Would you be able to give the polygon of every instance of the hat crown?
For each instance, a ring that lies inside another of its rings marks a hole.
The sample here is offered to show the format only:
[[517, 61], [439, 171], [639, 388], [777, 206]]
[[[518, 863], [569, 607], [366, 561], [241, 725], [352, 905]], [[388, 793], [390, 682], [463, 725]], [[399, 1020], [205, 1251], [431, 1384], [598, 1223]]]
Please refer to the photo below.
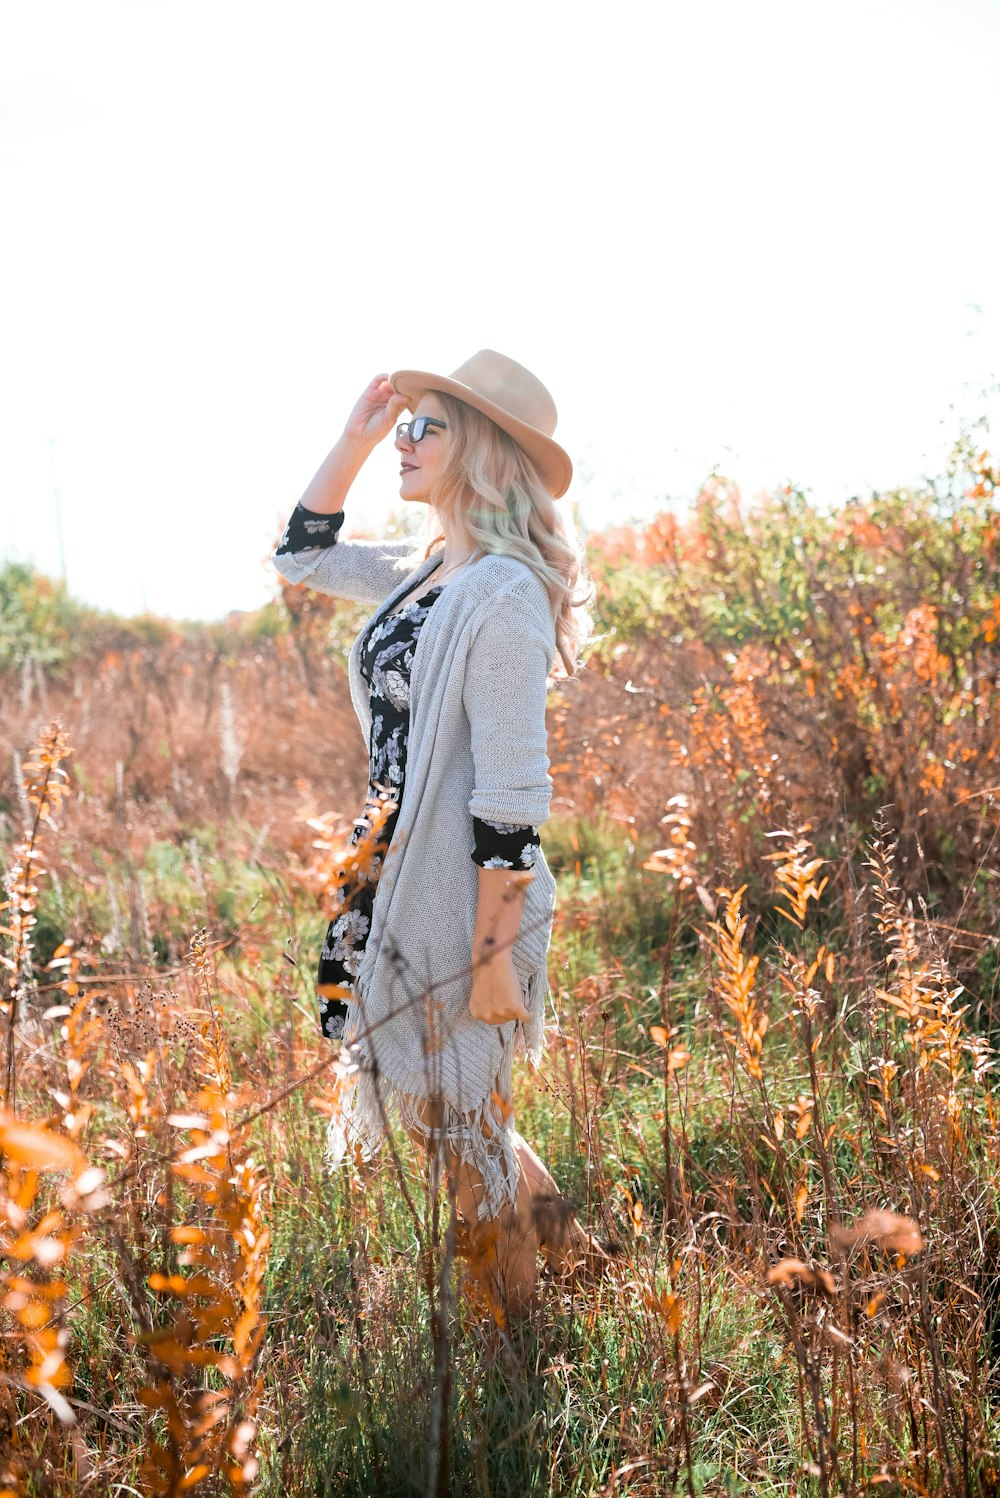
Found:
[[540, 380], [526, 368], [514, 360], [491, 349], [484, 349], [479, 351], [454, 371], [451, 377], [526, 424], [551, 438], [557, 425], [557, 411], [552, 396]]

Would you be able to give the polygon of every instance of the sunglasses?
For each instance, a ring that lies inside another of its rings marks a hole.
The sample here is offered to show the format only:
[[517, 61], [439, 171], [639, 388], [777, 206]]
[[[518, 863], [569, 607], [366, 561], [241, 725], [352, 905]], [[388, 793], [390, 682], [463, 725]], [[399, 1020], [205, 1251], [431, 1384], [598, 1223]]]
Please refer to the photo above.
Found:
[[400, 423], [396, 428], [396, 439], [407, 438], [414, 443], [419, 443], [424, 437], [429, 426], [434, 426], [446, 429], [446, 423], [442, 420], [426, 416], [420, 416], [409, 422]]

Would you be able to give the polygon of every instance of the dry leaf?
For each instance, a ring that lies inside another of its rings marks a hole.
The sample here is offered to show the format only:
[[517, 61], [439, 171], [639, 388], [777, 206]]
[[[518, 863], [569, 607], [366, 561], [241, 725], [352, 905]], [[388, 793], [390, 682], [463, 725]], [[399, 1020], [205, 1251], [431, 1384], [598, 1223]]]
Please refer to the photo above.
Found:
[[714, 917], [716, 913], [716, 902], [705, 887], [698, 883], [695, 887], [697, 896], [709, 916]]
[[852, 1229], [842, 1225], [831, 1229], [831, 1240], [840, 1248], [846, 1250], [865, 1242], [871, 1242], [888, 1251], [907, 1256], [913, 1256], [924, 1248], [924, 1239], [918, 1225], [910, 1218], [882, 1209], [870, 1209]]
[[800, 1259], [786, 1257], [767, 1271], [766, 1284], [792, 1286], [799, 1283], [804, 1289], [831, 1296], [837, 1293], [836, 1281], [828, 1271], [812, 1267]]

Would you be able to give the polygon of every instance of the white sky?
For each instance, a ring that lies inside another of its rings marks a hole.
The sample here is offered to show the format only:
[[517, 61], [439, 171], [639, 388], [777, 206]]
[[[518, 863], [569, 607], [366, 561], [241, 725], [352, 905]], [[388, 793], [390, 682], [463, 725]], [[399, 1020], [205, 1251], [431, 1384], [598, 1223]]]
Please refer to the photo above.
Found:
[[[498, 347], [535, 370], [560, 407], [559, 437], [578, 465], [572, 495], [593, 527], [691, 498], [715, 465], [751, 493], [790, 479], [823, 502], [939, 472], [961, 413], [986, 409], [978, 391], [1000, 378], [1000, 196], [997, 192], [1000, 0], [665, 0], [609, 5], [590, 0], [434, 0], [430, 5], [149, 0], [0, 4], [0, 550], [59, 575], [55, 490], [59, 494], [67, 577], [75, 594], [102, 607], [207, 617], [260, 604], [274, 591], [268, 548], [371, 375], [409, 365], [448, 373], [479, 347]], [[352, 529], [376, 526], [399, 501], [396, 457], [388, 441], [373, 455], [348, 503]]]

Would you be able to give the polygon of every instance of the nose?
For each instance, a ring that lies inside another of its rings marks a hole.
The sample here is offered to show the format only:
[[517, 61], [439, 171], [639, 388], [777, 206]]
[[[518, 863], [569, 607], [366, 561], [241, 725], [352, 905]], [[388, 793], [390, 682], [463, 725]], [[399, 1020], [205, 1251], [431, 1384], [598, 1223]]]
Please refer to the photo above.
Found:
[[397, 450], [402, 451], [413, 452], [415, 444], [412, 441], [408, 431], [401, 434], [397, 433], [394, 444]]

